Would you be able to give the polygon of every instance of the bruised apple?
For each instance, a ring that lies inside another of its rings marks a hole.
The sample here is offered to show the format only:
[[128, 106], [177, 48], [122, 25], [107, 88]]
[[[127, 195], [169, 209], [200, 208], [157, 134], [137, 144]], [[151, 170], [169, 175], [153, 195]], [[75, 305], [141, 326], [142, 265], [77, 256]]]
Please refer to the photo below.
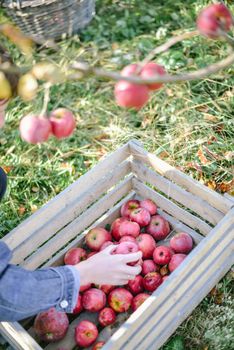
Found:
[[125, 312], [130, 308], [132, 302], [133, 296], [127, 289], [123, 288], [119, 287], [121, 288], [116, 288], [112, 291], [110, 293], [108, 297], [108, 302], [110, 306], [114, 311], [118, 313]]
[[46, 311], [39, 313], [36, 317], [34, 323], [34, 328], [35, 332], [40, 339], [46, 342], [55, 342], [60, 340], [64, 338], [67, 332], [69, 325], [69, 321], [67, 316], [66, 313], [58, 311], [53, 307]]

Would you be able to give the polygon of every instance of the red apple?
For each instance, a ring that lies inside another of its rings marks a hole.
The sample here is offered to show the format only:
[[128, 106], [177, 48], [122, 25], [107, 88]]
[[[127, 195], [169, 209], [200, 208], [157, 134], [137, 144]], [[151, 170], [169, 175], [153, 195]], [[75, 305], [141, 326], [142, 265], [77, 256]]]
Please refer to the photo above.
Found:
[[90, 288], [89, 290], [85, 291], [82, 297], [82, 304], [84, 308], [85, 309], [91, 312], [94, 312], [99, 311], [105, 306], [106, 302], [106, 297], [105, 293], [101, 290], [96, 288]]
[[[139, 251], [139, 248], [137, 243], [133, 242], [126, 241], [119, 244], [117, 246], [113, 252], [113, 254], [128, 254], [133, 253]], [[135, 262], [128, 263], [128, 265], [133, 266], [139, 262], [137, 261]]]
[[150, 215], [149, 211], [143, 208], [139, 208], [132, 210], [130, 214], [129, 215], [129, 219], [133, 221], [138, 223], [141, 227], [145, 226], [149, 224], [151, 218]]
[[171, 238], [170, 243], [170, 247], [177, 253], [184, 253], [184, 254], [188, 253], [192, 250], [193, 246], [193, 241], [190, 235], [186, 233], [182, 232], [180, 232]]
[[119, 241], [119, 243], [126, 242], [126, 241], [131, 242], [135, 242], [136, 244], [136, 240], [133, 236], [127, 235], [122, 237], [121, 237]]
[[144, 288], [143, 285], [143, 277], [141, 275], [137, 275], [133, 280], [129, 280], [127, 285], [131, 293], [134, 295], [138, 294], [142, 292]]
[[135, 311], [140, 305], [144, 303], [144, 302], [149, 296], [150, 295], [145, 293], [141, 293], [137, 295], [133, 298], [131, 306], [133, 311]]
[[172, 272], [183, 262], [183, 261], [186, 257], [188, 255], [182, 254], [174, 254], [172, 257], [170, 262], [168, 266], [171, 273]]
[[130, 200], [128, 201], [121, 206], [121, 216], [124, 217], [129, 218], [129, 215], [133, 209], [136, 209], [140, 207], [140, 202], [137, 200]]
[[70, 136], [73, 132], [75, 128], [76, 124], [75, 118], [72, 112], [67, 109], [64, 108], [60, 108], [55, 110], [50, 114], [50, 120], [52, 128], [52, 132], [56, 138], [60, 139], [63, 138]]
[[43, 143], [41, 142], [47, 141], [51, 133], [51, 124], [49, 120], [45, 117], [39, 117], [32, 115], [27, 115], [21, 119], [19, 129], [22, 140], [32, 144]]
[[142, 275], [145, 275], [150, 272], [154, 272], [159, 271], [159, 267], [156, 265], [154, 261], [150, 259], [147, 259], [143, 261], [142, 268], [142, 272], [141, 270]]
[[76, 326], [75, 331], [75, 340], [77, 345], [81, 347], [88, 347], [93, 344], [96, 340], [98, 336], [98, 330], [95, 324], [87, 320], [83, 320]]
[[171, 249], [169, 247], [165, 246], [159, 246], [157, 247], [156, 247], [153, 253], [153, 259], [155, 263], [161, 265], [165, 265], [169, 263], [171, 259], [172, 255]]
[[88, 247], [92, 250], [96, 251], [100, 250], [100, 249], [104, 242], [109, 241], [111, 241], [111, 235], [108, 231], [101, 227], [95, 227], [88, 232], [85, 238], [85, 241]]
[[108, 297], [108, 302], [110, 306], [114, 311], [118, 313], [125, 312], [130, 308], [133, 297], [131, 293], [127, 290], [124, 288], [117, 288], [110, 292], [110, 293]]
[[156, 240], [161, 240], [166, 238], [170, 231], [170, 227], [168, 221], [163, 218], [163, 217], [159, 215], [154, 215], [156, 216], [152, 216], [149, 224], [146, 229], [147, 233], [151, 234]]
[[123, 76], [131, 76], [136, 75], [134, 76], [139, 76], [141, 69], [139, 65], [140, 64], [131, 64], [126, 66], [122, 69], [121, 74]]
[[69, 325], [69, 321], [67, 316], [66, 313], [58, 311], [53, 307], [48, 310], [40, 313], [36, 316], [36, 317], [34, 321], [34, 328], [35, 332], [40, 339], [46, 342], [55, 342], [60, 340], [64, 338], [67, 332]]
[[150, 272], [144, 276], [143, 282], [144, 288], [148, 291], [152, 292], [156, 290], [160, 285], [162, 283], [162, 279], [161, 275], [157, 272]]
[[114, 239], [117, 241], [122, 237], [128, 235], [135, 237], [136, 237], [139, 235], [140, 231], [140, 227], [138, 223], [129, 221], [128, 219], [121, 217], [122, 218], [118, 218], [112, 223], [111, 228], [111, 233]]
[[149, 98], [149, 90], [147, 86], [145, 85], [135, 84], [127, 81], [121, 80], [120, 81], [116, 83], [114, 92], [116, 104], [122, 107], [131, 108], [132, 108], [136, 110], [139, 110], [148, 102]]
[[115, 286], [111, 285], [107, 285], [103, 284], [105, 285], [100, 285], [99, 287], [105, 294], [109, 294], [114, 288], [115, 290]]
[[80, 286], [79, 292], [83, 292], [91, 288], [92, 284], [90, 283], [88, 283], [88, 284]]
[[144, 208], [149, 211], [150, 215], [155, 215], [157, 211], [157, 207], [155, 203], [152, 200], [148, 199], [144, 199], [146, 200], [141, 200], [140, 203], [140, 207]]
[[92, 350], [100, 350], [103, 346], [105, 343], [104, 341], [100, 341], [95, 344], [94, 345], [92, 348]]
[[81, 312], [83, 310], [82, 299], [81, 295], [79, 295], [77, 301], [76, 305], [72, 312], [73, 314], [77, 314]]
[[82, 248], [78, 247], [76, 248], [72, 248], [68, 250], [64, 257], [64, 263], [67, 265], [75, 265], [79, 263], [81, 261], [83, 261], [87, 259], [87, 254], [85, 250]]
[[[158, 75], [161, 76], [165, 75], [166, 73], [165, 68], [162, 66], [158, 64], [153, 62], [148, 62], [142, 69], [140, 75], [142, 79], [148, 79], [153, 78]], [[150, 90], [156, 90], [162, 87], [163, 83], [153, 83], [147, 85]]]
[[100, 324], [104, 327], [114, 323], [116, 320], [116, 316], [115, 312], [112, 308], [108, 307], [106, 307], [100, 311], [98, 319]]
[[138, 243], [139, 249], [140, 250], [141, 250], [143, 254], [142, 258], [145, 259], [152, 258], [153, 252], [156, 247], [156, 243], [154, 239], [151, 235], [143, 233], [136, 238], [136, 242]]
[[215, 3], [217, 4], [212, 4], [202, 10], [199, 14], [197, 20], [197, 27], [201, 34], [202, 34], [210, 38], [214, 39], [220, 36], [220, 30], [227, 31], [229, 31], [233, 23], [232, 15], [231, 13], [226, 6], [222, 3]]
[[100, 249], [100, 251], [104, 250], [105, 248], [111, 245], [117, 245], [118, 243], [117, 242], [107, 241], [103, 243]]

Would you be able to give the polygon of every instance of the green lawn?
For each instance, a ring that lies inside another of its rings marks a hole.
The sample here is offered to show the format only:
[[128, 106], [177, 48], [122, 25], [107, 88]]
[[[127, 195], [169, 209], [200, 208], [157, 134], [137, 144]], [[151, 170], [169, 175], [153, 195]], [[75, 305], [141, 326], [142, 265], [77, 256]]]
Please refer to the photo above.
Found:
[[[39, 112], [44, 98], [41, 91], [35, 101], [26, 104], [17, 98], [10, 103], [7, 113], [7, 122], [5, 128], [0, 131], [0, 163], [8, 168], [9, 186], [7, 195], [1, 204], [0, 221], [0, 238], [8, 232], [92, 167], [102, 156], [115, 149], [131, 138], [138, 138], [149, 151], [153, 152], [191, 176], [219, 191], [226, 190], [233, 191], [228, 184], [233, 179], [234, 123], [233, 117], [234, 105], [234, 69], [231, 67], [220, 73], [204, 80], [167, 86], [153, 95], [146, 107], [139, 112], [124, 110], [118, 107], [113, 100], [113, 82], [92, 78], [53, 87], [49, 106], [50, 110], [60, 106], [68, 107], [75, 113], [77, 120], [77, 127], [73, 136], [63, 142], [52, 139], [47, 143], [39, 146], [32, 146], [21, 141], [18, 129], [19, 121], [27, 112]], [[123, 0], [97, 0], [97, 15], [90, 25], [78, 36], [60, 43], [60, 53], [55, 56], [52, 52], [44, 51], [43, 55], [55, 60], [62, 66], [78, 57], [102, 66], [108, 69], [119, 70], [125, 65], [143, 58], [152, 49], [174, 35], [193, 29], [197, 12], [210, 1], [200, 0], [183, 1], [179, 0]], [[233, 271], [229, 273], [218, 285], [215, 293], [206, 297], [196, 310], [177, 330], [173, 341], [162, 349], [223, 350], [230, 350], [234, 342], [233, 332], [234, 316], [232, 299]], [[170, 51], [160, 55], [156, 61], [164, 65], [170, 73], [189, 69], [200, 68], [227, 55], [227, 47], [224, 43], [197, 37], [174, 46]], [[25, 60], [13, 46], [6, 43], [17, 63], [25, 64]], [[229, 0], [229, 4], [234, 12], [234, 4]], [[0, 21], [5, 17], [0, 11]], [[209, 161], [204, 161], [203, 154]]]

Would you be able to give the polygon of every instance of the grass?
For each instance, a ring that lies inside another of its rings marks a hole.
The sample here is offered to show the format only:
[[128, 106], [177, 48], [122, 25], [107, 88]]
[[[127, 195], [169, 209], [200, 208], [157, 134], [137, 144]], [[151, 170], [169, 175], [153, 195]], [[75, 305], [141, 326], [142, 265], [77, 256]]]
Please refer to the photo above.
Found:
[[[47, 143], [39, 146], [28, 145], [20, 140], [18, 130], [19, 120], [27, 113], [41, 111], [44, 93], [40, 92], [36, 100], [27, 104], [16, 98], [10, 103], [7, 113], [7, 122], [5, 128], [0, 131], [0, 164], [7, 167], [9, 183], [7, 195], [1, 204], [0, 221], [0, 238], [8, 232], [92, 167], [103, 156], [132, 138], [138, 138], [147, 149], [201, 182], [218, 191], [233, 193], [230, 183], [233, 178], [234, 124], [233, 120], [234, 100], [233, 80], [234, 70], [232, 66], [224, 71], [205, 80], [168, 86], [153, 95], [146, 107], [138, 113], [118, 108], [113, 99], [113, 82], [92, 78], [53, 87], [49, 109], [64, 106], [74, 111], [77, 119], [77, 128], [73, 136], [63, 142], [52, 139]], [[153, 1], [129, 0], [121, 1], [97, 0], [97, 15], [90, 25], [78, 36], [60, 43], [60, 54], [55, 57], [50, 51], [44, 51], [43, 55], [57, 61], [61, 67], [78, 57], [100, 65], [108, 69], [119, 70], [125, 65], [143, 58], [151, 49], [167, 40], [171, 36], [193, 28], [197, 12], [209, 2], [203, 0], [185, 1], [179, 0]], [[233, 272], [230, 273], [221, 281], [212, 295], [207, 296], [195, 311], [178, 329], [170, 342], [162, 349], [223, 350], [230, 350], [234, 340], [232, 335], [233, 317], [232, 288]], [[227, 48], [224, 43], [206, 40], [202, 36], [176, 45], [169, 52], [159, 55], [157, 61], [165, 65], [169, 72], [184, 71], [188, 68], [200, 68], [227, 55]], [[24, 64], [25, 60], [13, 45], [6, 43], [17, 64]], [[5, 19], [4, 14], [0, 13], [0, 21]], [[229, 5], [234, 12], [234, 5]]]

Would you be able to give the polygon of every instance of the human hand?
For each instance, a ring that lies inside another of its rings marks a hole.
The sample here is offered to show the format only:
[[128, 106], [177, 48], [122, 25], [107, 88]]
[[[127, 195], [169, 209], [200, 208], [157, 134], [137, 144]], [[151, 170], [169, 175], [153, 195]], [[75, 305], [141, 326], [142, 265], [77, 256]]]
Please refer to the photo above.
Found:
[[101, 284], [120, 285], [127, 284], [129, 280], [135, 279], [133, 278], [141, 272], [141, 266], [139, 265], [132, 266], [126, 265], [131, 262], [138, 261], [142, 256], [142, 252], [140, 251], [134, 253], [126, 254], [119, 254], [111, 255], [112, 251], [117, 247], [114, 245], [112, 245], [107, 247], [107, 248], [92, 256], [86, 260], [81, 262], [74, 267], [79, 271], [81, 286], [90, 283]]

